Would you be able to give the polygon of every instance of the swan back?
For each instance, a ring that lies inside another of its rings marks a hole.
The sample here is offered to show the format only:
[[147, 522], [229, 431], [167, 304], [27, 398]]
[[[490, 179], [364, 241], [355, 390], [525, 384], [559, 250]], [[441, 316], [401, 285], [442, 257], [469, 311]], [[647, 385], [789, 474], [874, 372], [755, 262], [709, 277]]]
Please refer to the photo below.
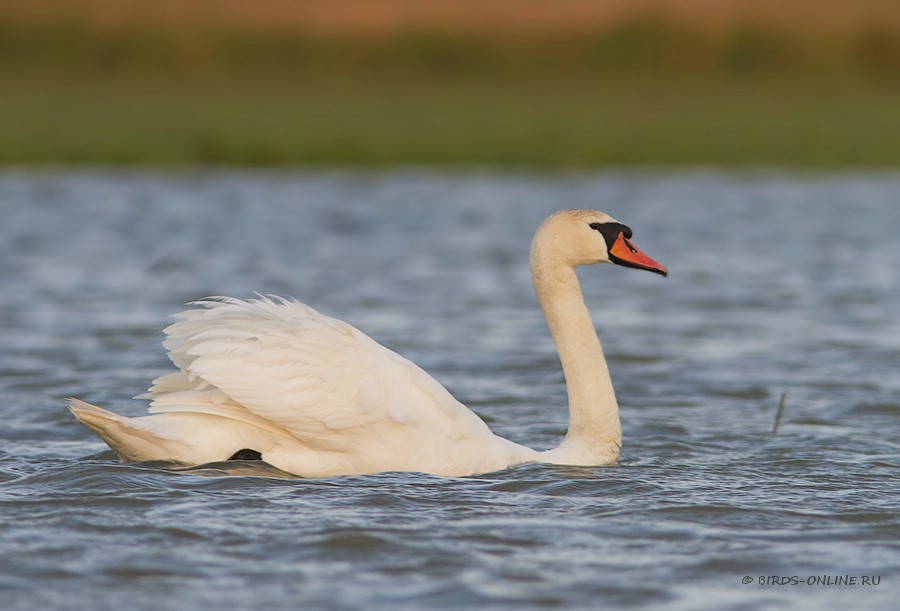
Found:
[[[297, 440], [304, 452], [277, 442], [270, 449], [256, 448], [270, 464], [293, 473], [313, 476], [393, 470], [418, 470], [452, 475], [497, 469], [525, 459], [523, 449], [493, 435], [480, 418], [457, 401], [442, 385], [413, 363], [381, 345], [347, 323], [323, 315], [295, 300], [261, 298], [254, 300], [211, 298], [193, 304], [201, 307], [181, 313], [166, 331], [170, 358], [180, 371], [157, 379], [146, 397], [152, 399], [151, 412], [160, 415], [183, 413], [214, 415]], [[240, 447], [227, 452], [223, 460]]]

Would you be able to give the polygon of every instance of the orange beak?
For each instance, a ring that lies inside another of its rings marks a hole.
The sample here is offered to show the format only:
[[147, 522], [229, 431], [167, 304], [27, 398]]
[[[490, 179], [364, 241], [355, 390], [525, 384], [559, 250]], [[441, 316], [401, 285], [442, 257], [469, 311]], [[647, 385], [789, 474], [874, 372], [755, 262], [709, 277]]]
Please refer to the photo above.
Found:
[[618, 237], [609, 250], [610, 259], [613, 263], [627, 267], [645, 270], [667, 276], [667, 269], [662, 265], [646, 255], [638, 249], [625, 237], [623, 233], [619, 233]]

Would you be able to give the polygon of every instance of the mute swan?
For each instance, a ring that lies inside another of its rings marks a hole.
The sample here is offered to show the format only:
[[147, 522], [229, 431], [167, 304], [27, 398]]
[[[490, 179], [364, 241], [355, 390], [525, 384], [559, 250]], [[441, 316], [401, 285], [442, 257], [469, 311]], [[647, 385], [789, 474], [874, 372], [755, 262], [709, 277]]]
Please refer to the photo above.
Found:
[[253, 299], [209, 298], [192, 304], [200, 307], [176, 315], [177, 321], [166, 329], [165, 348], [178, 371], [156, 379], [145, 397], [151, 399], [149, 416], [126, 418], [76, 399], [69, 399], [69, 408], [79, 421], [97, 433], [125, 461], [161, 460], [193, 465], [233, 459], [262, 460], [286, 472], [310, 478], [391, 471], [419, 471], [450, 477], [488, 472], [527, 462], [590, 466], [613, 463], [619, 454], [621, 435], [617, 402], [601, 347], [582, 296], [574, 266], [608, 262], [667, 275], [667, 269], [631, 245], [632, 230], [602, 212], [571, 210], [554, 213], [539, 227], [532, 242], [530, 260], [534, 287], [559, 353], [569, 398], [570, 426], [559, 448], [540, 452], [495, 436], [479, 417], [453, 398], [446, 389], [416, 365], [379, 344], [349, 324], [322, 315], [300, 302], [278, 298]]

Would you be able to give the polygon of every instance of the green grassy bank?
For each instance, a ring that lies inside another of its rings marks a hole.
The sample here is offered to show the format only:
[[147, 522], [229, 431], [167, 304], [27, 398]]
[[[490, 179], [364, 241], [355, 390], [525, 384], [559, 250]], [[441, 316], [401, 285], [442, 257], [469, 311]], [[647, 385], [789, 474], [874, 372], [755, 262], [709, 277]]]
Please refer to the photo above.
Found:
[[652, 79], [589, 81], [569, 78], [515, 81], [461, 78], [424, 81], [420, 79], [308, 79], [180, 80], [74, 78], [68, 83], [26, 76], [5, 79], [0, 126], [0, 164], [217, 164], [262, 165], [309, 164], [380, 166], [394, 164], [484, 164], [550, 168], [619, 165], [779, 165], [805, 167], [900, 166], [900, 89], [869, 85], [827, 88], [803, 83]]
[[734, 28], [724, 33], [700, 33], [650, 19], [634, 21], [599, 32], [546, 36], [496, 36], [435, 32], [406, 32], [380, 38], [302, 35], [293, 31], [169, 30], [145, 26], [100, 33], [81, 21], [61, 21], [24, 28], [0, 21], [0, 164], [307, 165], [385, 166], [394, 164], [501, 165], [546, 168], [583, 168], [628, 165], [770, 165], [819, 168], [900, 166], [900, 39], [875, 28], [847, 37], [799, 37], [755, 27]]

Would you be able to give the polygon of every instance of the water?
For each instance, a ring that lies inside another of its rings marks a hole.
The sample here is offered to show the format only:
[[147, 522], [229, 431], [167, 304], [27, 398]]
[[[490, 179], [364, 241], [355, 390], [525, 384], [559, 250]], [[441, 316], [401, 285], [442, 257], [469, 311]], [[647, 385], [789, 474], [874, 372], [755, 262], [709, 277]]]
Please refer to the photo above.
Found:
[[[676, 609], [893, 608], [900, 593], [898, 490], [900, 390], [900, 175], [652, 174], [573, 175], [284, 173], [22, 172], [0, 173], [0, 418], [0, 606], [5, 609], [381, 608], [617, 608], [649, 605]], [[564, 386], [555, 353], [531, 291], [526, 258], [531, 233], [545, 215], [560, 207], [598, 207], [633, 226], [635, 244], [670, 268], [670, 278], [608, 266], [581, 270], [586, 297], [605, 346], [622, 409], [624, 446], [620, 464], [597, 469], [529, 465], [465, 479], [401, 473], [302, 481], [268, 469], [218, 464], [183, 472], [155, 464], [120, 465], [97, 437], [71, 419], [62, 402], [70, 394], [132, 416], [144, 412], [144, 403], [129, 399], [168, 369], [159, 332], [184, 302], [211, 294], [251, 296], [253, 291], [292, 295], [348, 321], [422, 365], [504, 436], [542, 449], [553, 446], [566, 429]], [[781, 392], [788, 394], [780, 431], [770, 434]]]

